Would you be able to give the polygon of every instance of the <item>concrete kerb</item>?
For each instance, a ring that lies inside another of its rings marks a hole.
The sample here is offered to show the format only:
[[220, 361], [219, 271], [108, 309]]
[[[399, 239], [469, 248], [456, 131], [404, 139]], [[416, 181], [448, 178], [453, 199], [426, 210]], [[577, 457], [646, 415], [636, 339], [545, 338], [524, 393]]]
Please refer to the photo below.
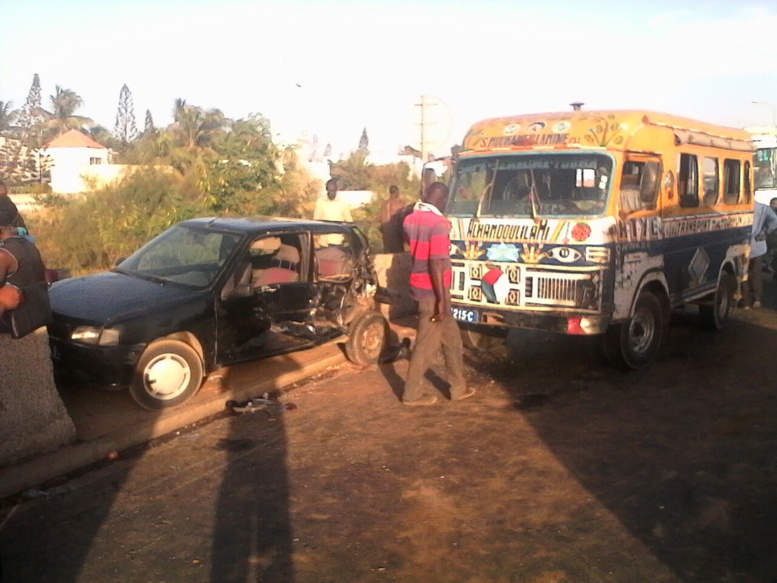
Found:
[[118, 435], [110, 435], [63, 447], [53, 452], [44, 454], [0, 468], [0, 500], [105, 459], [108, 452], [125, 450], [171, 433], [176, 430], [224, 411], [226, 400], [233, 399], [237, 400], [249, 398], [293, 384], [345, 362], [345, 356], [339, 348], [317, 361], [304, 363], [300, 368], [267, 378], [254, 384], [214, 395], [204, 402], [188, 404], [182, 408], [169, 411], [167, 415], [159, 417], [150, 417]]

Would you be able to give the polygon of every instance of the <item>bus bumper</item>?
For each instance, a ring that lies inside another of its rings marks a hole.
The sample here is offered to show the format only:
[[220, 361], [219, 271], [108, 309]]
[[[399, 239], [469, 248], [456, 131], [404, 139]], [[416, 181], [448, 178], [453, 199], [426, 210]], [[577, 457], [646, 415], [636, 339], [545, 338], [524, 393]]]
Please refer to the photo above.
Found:
[[610, 324], [611, 316], [602, 314], [571, 314], [520, 313], [501, 311], [482, 311], [479, 316], [477, 323], [474, 327], [490, 327], [531, 329], [573, 335], [594, 335], [604, 333]]

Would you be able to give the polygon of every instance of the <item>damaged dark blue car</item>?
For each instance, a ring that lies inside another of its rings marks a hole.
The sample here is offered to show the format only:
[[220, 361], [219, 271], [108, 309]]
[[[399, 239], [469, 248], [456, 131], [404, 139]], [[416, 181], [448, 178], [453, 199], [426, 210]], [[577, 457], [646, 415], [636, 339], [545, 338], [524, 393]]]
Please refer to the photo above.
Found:
[[377, 282], [364, 234], [352, 224], [266, 218], [201, 218], [181, 222], [156, 237], [109, 272], [58, 281], [49, 289], [53, 318], [48, 330], [56, 372], [86, 376], [100, 383], [128, 388], [136, 402], [149, 410], [179, 406], [197, 393], [207, 373], [226, 365], [305, 349], [344, 336], [346, 356], [356, 364], [375, 364], [386, 346], [388, 326], [376, 305]]

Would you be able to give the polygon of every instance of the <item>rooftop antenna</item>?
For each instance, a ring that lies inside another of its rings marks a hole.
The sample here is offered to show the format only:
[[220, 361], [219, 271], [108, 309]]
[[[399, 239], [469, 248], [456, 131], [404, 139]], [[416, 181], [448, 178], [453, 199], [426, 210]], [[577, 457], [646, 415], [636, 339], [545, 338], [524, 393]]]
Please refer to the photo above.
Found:
[[582, 102], [573, 102], [569, 105], [572, 107], [573, 111], [579, 111], [583, 108], [581, 107], [585, 104]]

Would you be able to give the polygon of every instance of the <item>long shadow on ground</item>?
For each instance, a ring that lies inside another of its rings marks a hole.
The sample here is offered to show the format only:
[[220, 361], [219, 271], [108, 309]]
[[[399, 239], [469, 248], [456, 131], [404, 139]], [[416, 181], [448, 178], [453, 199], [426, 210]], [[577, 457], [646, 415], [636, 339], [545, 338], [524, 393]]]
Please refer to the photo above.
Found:
[[770, 288], [766, 309], [736, 313], [726, 329], [715, 334], [699, 329], [694, 312], [675, 313], [667, 345], [656, 364], [644, 371], [624, 372], [603, 368], [594, 338], [552, 336], [523, 331], [510, 335], [511, 350], [485, 361], [474, 359], [469, 363], [498, 379], [553, 453], [572, 472], [576, 479], [665, 565], [685, 581], [777, 581], [777, 456], [777, 398], [773, 349], [777, 344], [777, 313], [769, 309], [777, 306]]

